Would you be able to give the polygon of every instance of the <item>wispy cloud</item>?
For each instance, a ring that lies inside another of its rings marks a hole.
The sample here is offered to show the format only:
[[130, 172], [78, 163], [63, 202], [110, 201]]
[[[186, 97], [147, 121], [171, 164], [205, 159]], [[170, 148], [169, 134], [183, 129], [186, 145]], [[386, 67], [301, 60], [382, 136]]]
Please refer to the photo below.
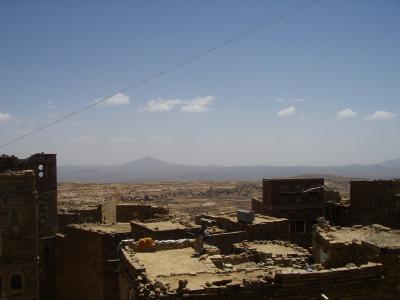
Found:
[[158, 99], [154, 99], [150, 100], [143, 106], [142, 110], [152, 112], [163, 112], [172, 110], [175, 107], [182, 104], [182, 100], [178, 99], [164, 99], [160, 98]]
[[190, 101], [185, 102], [181, 107], [181, 111], [184, 112], [195, 113], [208, 111], [210, 108], [215, 99], [213, 96], [208, 96], [204, 97], [197, 97]]
[[197, 97], [191, 100], [171, 99], [161, 99], [163, 98], [149, 100], [142, 108], [141, 111], [158, 112], [165, 112], [170, 111], [176, 108], [180, 108], [180, 112], [195, 113], [204, 112], [210, 110], [210, 106], [211, 106], [215, 99], [213, 96], [207, 96], [203, 97]]
[[276, 101], [281, 103], [284, 102], [298, 103], [302, 102], [307, 101], [307, 98], [277, 98]]
[[348, 108], [343, 110], [342, 110], [338, 112], [336, 117], [339, 119], [349, 118], [354, 117], [358, 115], [358, 113]]
[[0, 112], [0, 123], [5, 123], [11, 121], [13, 119], [12, 115], [8, 113], [4, 113]]
[[277, 116], [280, 117], [286, 117], [296, 114], [296, 110], [294, 106], [290, 106], [290, 107], [284, 109], [277, 112]]
[[98, 103], [98, 106], [101, 107], [118, 106], [122, 105], [126, 105], [130, 103], [130, 97], [127, 95], [120, 93], [118, 93], [113, 96], [102, 102], [99, 102], [103, 99], [98, 99], [91, 103]]
[[369, 121], [383, 121], [391, 119], [396, 117], [396, 115], [395, 113], [379, 110], [381, 111], [377, 111], [370, 115], [365, 116], [363, 119]]

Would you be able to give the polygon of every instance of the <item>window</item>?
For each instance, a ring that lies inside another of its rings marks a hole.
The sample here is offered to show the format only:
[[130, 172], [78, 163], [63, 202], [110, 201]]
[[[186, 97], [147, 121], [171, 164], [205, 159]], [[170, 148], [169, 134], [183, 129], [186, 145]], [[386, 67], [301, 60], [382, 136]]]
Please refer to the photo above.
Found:
[[10, 286], [12, 295], [21, 294], [23, 293], [23, 278], [21, 274], [13, 274], [11, 277]]
[[304, 233], [305, 231], [305, 222], [303, 221], [296, 221], [295, 224], [295, 232], [298, 233]]
[[11, 208], [9, 211], [9, 224], [12, 226], [17, 226], [21, 225], [21, 218], [20, 214], [18, 210], [14, 208]]
[[43, 224], [44, 223], [46, 222], [47, 218], [48, 210], [48, 206], [46, 202], [42, 201], [38, 203], [38, 210], [39, 222]]

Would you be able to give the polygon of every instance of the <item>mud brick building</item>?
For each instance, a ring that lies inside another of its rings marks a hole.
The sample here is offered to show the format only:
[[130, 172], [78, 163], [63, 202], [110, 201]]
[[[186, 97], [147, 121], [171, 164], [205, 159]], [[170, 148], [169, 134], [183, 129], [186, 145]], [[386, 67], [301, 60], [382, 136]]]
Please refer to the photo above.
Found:
[[223, 255], [213, 254], [197, 255], [190, 240], [155, 242], [152, 249], [142, 250], [139, 243], [132, 241], [126, 241], [122, 243], [121, 259], [121, 271], [119, 275], [121, 300], [150, 299], [205, 299], [209, 300], [224, 299], [287, 299], [292, 300], [321, 299], [323, 295], [330, 299], [379, 299], [383, 281], [382, 277], [383, 273], [382, 265], [377, 263], [368, 263], [355, 268], [344, 268], [317, 270], [311, 268], [305, 269], [299, 267], [280, 267], [281, 260], [276, 260], [277, 264], [268, 264], [268, 257], [244, 252], [239, 254]]
[[193, 224], [181, 224], [178, 222], [167, 221], [149, 222], [145, 222], [132, 221], [130, 224], [133, 238], [137, 239], [149, 237], [155, 240], [183, 239], [192, 237], [196, 235], [200, 228], [201, 227]]
[[25, 159], [20, 159], [14, 156], [10, 156], [4, 155], [0, 156], [0, 172], [10, 170], [14, 171], [31, 170], [35, 173], [35, 188], [37, 192], [38, 237], [39, 257], [39, 269], [40, 299], [54, 299], [55, 295], [54, 284], [54, 251], [53, 247], [54, 241], [54, 234], [57, 230], [57, 178], [56, 155], [52, 154], [37, 153]]
[[97, 224], [85, 223], [87, 224], [67, 225], [64, 234], [58, 234], [56, 238], [56, 278], [57, 300], [112, 300], [119, 299], [118, 276], [118, 255], [119, 243], [124, 239], [131, 238], [131, 231], [129, 223], [103, 224]]
[[391, 229], [380, 225], [375, 225], [364, 227], [357, 225], [350, 227], [332, 227], [326, 222], [322, 222], [316, 227], [316, 231], [313, 234], [313, 255], [314, 261], [330, 268], [345, 267], [349, 264], [360, 265], [370, 262], [378, 263], [382, 264], [384, 272], [384, 286], [381, 297], [376, 299], [400, 299], [400, 235], [400, 231]]
[[252, 199], [252, 209], [257, 213], [263, 214], [271, 216], [285, 218], [290, 221], [290, 226], [291, 240], [303, 246], [311, 246], [312, 236], [311, 237], [312, 227], [317, 221], [317, 219], [324, 215], [324, 178], [299, 179], [263, 179], [263, 198], [261, 202], [256, 199]]
[[67, 225], [73, 224], [94, 223], [102, 223], [102, 215], [101, 206], [99, 205], [97, 206], [92, 206], [82, 207], [70, 209], [62, 208], [64, 209], [59, 209], [58, 216], [58, 224], [59, 232], [64, 232]]
[[156, 218], [168, 215], [169, 211], [168, 209], [160, 206], [156, 206], [144, 204], [126, 203], [120, 203], [116, 205], [116, 222], [129, 222], [133, 220], [137, 220], [144, 221], [144, 220]]
[[353, 224], [357, 224], [370, 225], [375, 223], [394, 228], [400, 228], [400, 179], [396, 180], [385, 180], [363, 181], [350, 181], [350, 202], [351, 216], [353, 220]]
[[37, 300], [39, 298], [38, 239], [38, 233], [37, 202], [38, 200], [35, 183], [35, 174], [31, 171], [7, 171], [0, 174], [0, 299]]
[[209, 235], [206, 242], [219, 248], [225, 253], [232, 251], [233, 244], [246, 240], [252, 241], [255, 240], [274, 240], [278, 239], [283, 240], [289, 240], [290, 236], [288, 219], [278, 218], [256, 214], [252, 223], [244, 223], [237, 220], [237, 213], [225, 213], [220, 215], [203, 214], [196, 216], [195, 219], [196, 224], [201, 224], [202, 220], [209, 220], [214, 222], [214, 226], [209, 229]]

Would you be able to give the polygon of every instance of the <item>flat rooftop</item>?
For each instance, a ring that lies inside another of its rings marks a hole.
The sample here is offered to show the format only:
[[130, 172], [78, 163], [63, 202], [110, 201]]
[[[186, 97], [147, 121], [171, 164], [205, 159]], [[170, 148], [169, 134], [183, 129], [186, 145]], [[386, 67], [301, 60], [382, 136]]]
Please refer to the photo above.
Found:
[[[257, 214], [255, 214], [253, 223], [251, 223], [248, 225], [255, 224], [262, 224], [276, 222], [283, 221], [287, 221], [287, 219], [263, 215]], [[237, 215], [236, 211], [235, 213], [230, 213], [218, 215], [215, 216], [217, 217], [224, 217], [234, 222], [238, 222]]]
[[128, 223], [114, 223], [110, 224], [90, 223], [85, 223], [83, 224], [76, 224], [68, 225], [67, 227], [93, 232], [97, 232], [102, 234], [125, 233], [130, 233], [131, 231], [130, 224]]
[[244, 243], [249, 249], [253, 249], [260, 252], [266, 253], [270, 253], [274, 256], [280, 256], [284, 257], [293, 256], [298, 256], [305, 255], [309, 256], [311, 254], [308, 251], [298, 246], [292, 245], [288, 243], [283, 242], [279, 241], [256, 241], [252, 242], [246, 242]]
[[[266, 276], [269, 270], [265, 268], [258, 268], [255, 263], [253, 268], [237, 268], [228, 270], [224, 269], [220, 269], [216, 267], [212, 260], [214, 256], [210, 256], [204, 259], [195, 255], [196, 253], [192, 247], [186, 247], [186, 248], [163, 250], [152, 252], [137, 252], [129, 254], [138, 264], [144, 267], [148, 278], [153, 281], [160, 281], [164, 283], [168, 283], [172, 289], [177, 289], [179, 284], [179, 280], [188, 280], [187, 287], [191, 290], [201, 290], [209, 283], [224, 281], [228, 281], [233, 283], [242, 284], [244, 279], [249, 278], [256, 278], [261, 275]], [[220, 257], [218, 254], [216, 257]]]
[[400, 230], [393, 230], [389, 228], [379, 225], [365, 226], [363, 227], [359, 225], [358, 226], [348, 227], [331, 227], [331, 230], [324, 233], [325, 236], [337, 242], [345, 242], [349, 243], [358, 242], [362, 242], [364, 241], [377, 246], [381, 248], [400, 248]]
[[155, 231], [159, 231], [174, 230], [178, 229], [182, 230], [190, 228], [189, 226], [183, 225], [178, 222], [167, 221], [151, 222], [136, 222], [132, 221], [133, 224], [137, 224], [141, 226], [149, 229]]

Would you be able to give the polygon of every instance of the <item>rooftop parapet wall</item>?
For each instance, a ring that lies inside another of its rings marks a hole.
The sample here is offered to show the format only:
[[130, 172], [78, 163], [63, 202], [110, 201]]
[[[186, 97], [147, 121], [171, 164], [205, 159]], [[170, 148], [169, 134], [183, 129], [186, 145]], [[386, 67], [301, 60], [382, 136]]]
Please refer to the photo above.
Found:
[[326, 267], [342, 267], [351, 264], [355, 264], [359, 265], [368, 262], [382, 263], [385, 277], [384, 288], [383, 290], [384, 294], [383, 299], [400, 299], [400, 291], [397, 286], [400, 286], [400, 263], [399, 259], [400, 255], [400, 230], [396, 230], [380, 225], [376, 225], [366, 226], [356, 225], [352, 227], [334, 227], [325, 222], [321, 222], [316, 228], [313, 238], [313, 257], [316, 262], [320, 262]]
[[245, 253], [225, 256], [217, 255], [195, 257], [194, 249], [183, 247], [146, 253], [137, 252], [128, 244], [123, 245], [121, 255], [120, 290], [121, 300], [140, 299], [179, 299], [183, 298], [188, 299], [288, 299], [320, 299], [322, 293], [326, 293], [330, 299], [342, 299], [346, 297], [353, 299], [377, 299], [382, 285], [382, 265], [371, 263], [357, 267], [333, 269], [318, 271], [274, 266], [270, 267], [264, 267], [260, 264], [255, 263], [253, 255]]
[[217, 215], [205, 214], [197, 215], [195, 219], [196, 224], [200, 224], [202, 219], [207, 219], [215, 221], [219, 227], [229, 232], [245, 231], [247, 234], [246, 240], [273, 240], [277, 239], [286, 240], [290, 240], [289, 224], [287, 219], [282, 218], [278, 218], [256, 214], [253, 223], [243, 223], [238, 221], [237, 218], [236, 213], [228, 213]]
[[130, 224], [133, 237], [137, 239], [149, 237], [155, 240], [168, 240], [183, 239], [192, 237], [198, 233], [201, 227], [196, 225], [180, 224], [179, 222], [167, 221], [153, 222], [149, 222], [145, 223], [132, 221]]

